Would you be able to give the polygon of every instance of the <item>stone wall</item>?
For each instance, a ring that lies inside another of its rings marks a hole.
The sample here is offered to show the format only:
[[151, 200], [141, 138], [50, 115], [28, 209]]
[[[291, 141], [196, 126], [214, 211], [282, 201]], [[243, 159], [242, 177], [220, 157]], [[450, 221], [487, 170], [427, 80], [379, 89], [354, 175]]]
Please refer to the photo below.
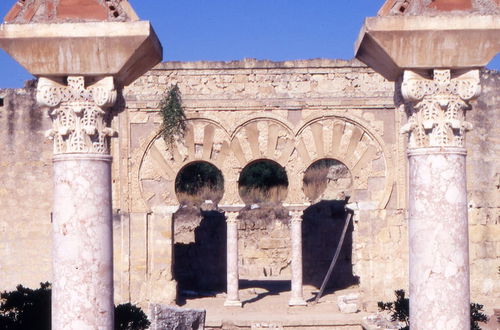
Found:
[[51, 127], [50, 120], [46, 110], [38, 108], [34, 102], [34, 88], [20, 89], [0, 90], [0, 127], [0, 268], [0, 290], [14, 289], [17, 284], [21, 284], [31, 287], [38, 287], [39, 283], [51, 280], [51, 201], [52, 191], [51, 178], [52, 164], [51, 159], [52, 143], [44, 138], [44, 131]]
[[[309, 202], [302, 190], [302, 178], [305, 170], [316, 160], [330, 158], [340, 161], [349, 169], [353, 181], [349, 191], [356, 208], [353, 225], [348, 235], [349, 247], [342, 257], [347, 261], [342, 269], [351, 278], [359, 278], [359, 287], [365, 307], [373, 308], [375, 301], [393, 299], [393, 290], [407, 287], [406, 169], [405, 138], [398, 132], [407, 119], [394, 91], [394, 85], [356, 61], [311, 60], [307, 61], [275, 62], [247, 60], [235, 62], [162, 63], [123, 91], [127, 107], [112, 123], [121, 135], [112, 141], [113, 166], [114, 252], [116, 302], [129, 301], [145, 307], [151, 302], [167, 304], [175, 300], [177, 288], [174, 273], [175, 244], [194, 238], [203, 220], [187, 232], [179, 232], [173, 216], [178, 206], [174, 186], [175, 176], [184, 166], [195, 161], [206, 161], [218, 167], [224, 175], [225, 191], [221, 205], [243, 204], [238, 192], [238, 177], [242, 169], [255, 160], [270, 159], [284, 167], [290, 180], [285, 204], [302, 204]], [[51, 143], [45, 140], [42, 132], [50, 126], [46, 110], [34, 106], [32, 89], [0, 90], [5, 104], [0, 108], [1, 141], [0, 202], [0, 290], [13, 289], [19, 283], [34, 287], [41, 281], [50, 280]], [[500, 289], [497, 278], [500, 252], [499, 232], [500, 170], [498, 166], [500, 131], [494, 124], [500, 119], [496, 106], [499, 102], [499, 73], [485, 72], [483, 76], [483, 93], [468, 116], [476, 128], [467, 134], [471, 268], [471, 288], [473, 300], [491, 305]], [[287, 242], [289, 226], [286, 222], [276, 222], [266, 227], [240, 224], [240, 264], [242, 275], [250, 277], [265, 273], [284, 279], [289, 277]], [[169, 149], [158, 135], [160, 120], [158, 105], [171, 84], [179, 84], [188, 118], [186, 136]], [[313, 205], [304, 218], [304, 232], [319, 236], [316, 219], [331, 217], [321, 205]], [[312, 256], [319, 249], [333, 247], [323, 238], [318, 241], [305, 242]], [[313, 284], [317, 279], [310, 267], [324, 262], [304, 261], [305, 273]]]
[[467, 166], [469, 217], [469, 233], [471, 277], [472, 300], [487, 303], [489, 298], [494, 297], [496, 293], [500, 292], [499, 270], [500, 264], [500, 131], [497, 124], [500, 120], [499, 106], [500, 102], [500, 74], [495, 71], [484, 71], [481, 77], [482, 93], [479, 99], [473, 103], [473, 110], [467, 113], [468, 120], [472, 122], [475, 128], [467, 134]]

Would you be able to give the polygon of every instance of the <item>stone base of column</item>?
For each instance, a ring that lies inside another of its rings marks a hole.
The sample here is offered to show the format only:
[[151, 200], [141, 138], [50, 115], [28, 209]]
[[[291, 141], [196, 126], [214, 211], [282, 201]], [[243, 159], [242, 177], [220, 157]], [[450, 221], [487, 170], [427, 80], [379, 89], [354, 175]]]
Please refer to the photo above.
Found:
[[241, 301], [233, 300], [227, 300], [224, 302], [224, 306], [227, 307], [242, 307], [242, 303]]
[[307, 304], [305, 300], [301, 298], [291, 298], [289, 301], [289, 306], [307, 306]]

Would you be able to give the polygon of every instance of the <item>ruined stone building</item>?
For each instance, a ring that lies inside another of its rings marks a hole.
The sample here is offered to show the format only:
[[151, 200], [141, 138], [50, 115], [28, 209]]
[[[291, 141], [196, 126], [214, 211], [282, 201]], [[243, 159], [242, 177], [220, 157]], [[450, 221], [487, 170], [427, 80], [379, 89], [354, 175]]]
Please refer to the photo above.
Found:
[[[145, 307], [149, 302], [173, 303], [179, 289], [206, 290], [225, 290], [226, 268], [225, 218], [217, 215], [203, 216], [208, 212], [236, 212], [245, 205], [239, 193], [238, 184], [241, 171], [257, 161], [269, 160], [284, 168], [289, 180], [283, 206], [305, 208], [302, 224], [303, 282], [319, 288], [339, 238], [345, 215], [333, 212], [331, 203], [339, 189], [348, 190], [354, 210], [353, 225], [349, 228], [335, 287], [356, 287], [366, 308], [373, 308], [375, 301], [391, 298], [394, 290], [407, 287], [407, 257], [406, 138], [399, 133], [406, 120], [403, 101], [395, 92], [397, 86], [357, 61], [317, 60], [278, 62], [247, 60], [231, 62], [173, 62], [160, 64], [126, 88], [114, 112], [117, 117], [113, 122], [120, 134], [112, 140], [113, 180], [115, 302], [130, 301]], [[51, 279], [51, 143], [43, 135], [51, 127], [46, 108], [37, 106], [34, 99], [35, 87], [31, 85], [21, 89], [0, 90], [0, 290], [9, 290], [20, 284], [32, 287]], [[500, 120], [500, 74], [484, 69], [481, 74], [482, 93], [467, 118], [475, 127], [467, 136], [468, 208], [472, 301], [498, 306], [500, 251], [500, 130], [497, 124]], [[269, 223], [239, 221], [239, 279], [290, 279], [290, 222], [272, 218]], [[185, 167], [196, 162], [210, 163], [222, 172], [225, 192], [217, 204], [193, 216], [174, 217], [179, 205], [175, 190], [175, 179]], [[180, 89], [187, 118], [185, 136], [167, 145], [159, 133], [161, 122], [159, 105], [169, 87], [176, 84]], [[343, 187], [328, 186], [322, 197], [312, 200], [303, 191], [303, 175], [311, 165], [325, 159], [334, 160], [348, 168]]]

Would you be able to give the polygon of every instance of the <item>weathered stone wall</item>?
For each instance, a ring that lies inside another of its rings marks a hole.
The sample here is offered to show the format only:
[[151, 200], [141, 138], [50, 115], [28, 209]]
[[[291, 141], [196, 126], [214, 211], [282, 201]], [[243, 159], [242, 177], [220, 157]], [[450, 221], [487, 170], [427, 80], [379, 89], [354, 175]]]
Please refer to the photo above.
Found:
[[[392, 299], [394, 289], [407, 288], [407, 232], [405, 216], [406, 166], [405, 139], [398, 131], [406, 119], [401, 107], [395, 108], [394, 85], [358, 62], [322, 60], [284, 62], [280, 63], [248, 60], [228, 63], [162, 63], [123, 91], [127, 109], [118, 115], [113, 124], [120, 134], [112, 143], [113, 163], [113, 181], [115, 292], [117, 302], [128, 301], [147, 307], [148, 302], [170, 303], [175, 299], [177, 287], [173, 270], [176, 230], [172, 218], [178, 205], [174, 189], [175, 176], [182, 167], [194, 161], [208, 161], [222, 170], [226, 190], [220, 205], [242, 204], [238, 189], [239, 172], [248, 164], [259, 159], [271, 159], [286, 169], [290, 183], [285, 203], [300, 204], [308, 202], [301, 188], [304, 171], [317, 159], [332, 158], [344, 163], [352, 175], [351, 202], [357, 202], [352, 230], [349, 235], [351, 267], [345, 266], [344, 270], [359, 278], [359, 288], [366, 306], [373, 307], [374, 301]], [[45, 140], [42, 132], [50, 126], [46, 111], [33, 105], [33, 90], [1, 90], [5, 105], [0, 108], [1, 140], [0, 203], [0, 290], [13, 289], [16, 284], [35, 286], [41, 281], [50, 280], [51, 143]], [[467, 116], [476, 128], [467, 135], [471, 269], [471, 288], [473, 300], [491, 305], [500, 289], [497, 279], [500, 251], [499, 232], [500, 170], [498, 166], [500, 131], [495, 125], [499, 118], [499, 73], [483, 73], [483, 93]], [[240, 266], [244, 275], [252, 276], [262, 273], [264, 268], [282, 278], [288, 277], [287, 261], [288, 224], [276, 224], [263, 231], [240, 225]], [[177, 141], [169, 149], [158, 135], [160, 120], [158, 105], [166, 90], [171, 84], [179, 84], [188, 119], [188, 128], [184, 140]], [[316, 217], [313, 212], [304, 218], [304, 225]], [[325, 246], [311, 242], [311, 251]], [[308, 233], [314, 233], [314, 225], [309, 225]]]
[[[218, 167], [224, 175], [225, 193], [220, 204], [241, 204], [237, 181], [241, 170], [251, 162], [260, 159], [271, 159], [286, 168], [290, 183], [286, 203], [294, 204], [308, 202], [302, 191], [302, 178], [305, 170], [316, 160], [327, 158], [337, 159], [347, 165], [353, 176], [352, 201], [359, 202], [352, 237], [351, 259], [354, 265], [354, 274], [360, 278], [361, 290], [374, 299], [381, 296], [390, 297], [394, 288], [405, 286], [406, 276], [406, 239], [404, 220], [404, 193], [405, 175], [404, 140], [398, 132], [403, 114], [394, 110], [394, 85], [357, 62], [318, 60], [277, 63], [250, 60], [241, 62], [221, 63], [165, 63], [141, 78], [124, 92], [129, 111], [121, 115], [118, 125], [122, 125], [129, 136], [114, 143], [124, 145], [129, 143], [130, 153], [122, 152], [131, 159], [120, 162], [118, 171], [129, 173], [128, 184], [120, 183], [129, 190], [114, 195], [130, 195], [119, 208], [135, 214], [154, 214], [177, 203], [174, 188], [175, 176], [182, 167], [194, 161], [207, 161]], [[277, 241], [262, 235], [261, 230], [245, 230], [246, 226], [240, 225], [240, 266], [243, 274], [253, 277], [266, 271], [273, 272], [282, 278], [287, 278], [287, 240], [282, 239], [275, 249], [262, 249], [260, 245]], [[184, 141], [177, 141], [173, 149], [167, 147], [158, 134], [160, 120], [158, 105], [166, 90], [173, 84], [179, 84], [188, 118], [188, 128]], [[150, 248], [149, 252], [136, 253], [140, 258], [130, 258], [130, 274], [155, 273], [155, 265], [148, 262], [148, 253], [152, 253]], [[289, 228], [285, 224], [278, 233], [274, 227], [268, 234], [280, 238], [287, 236]], [[141, 292], [130, 293], [132, 301], [141, 301]], [[140, 232], [147, 233], [147, 223], [141, 222]]]
[[473, 123], [474, 127], [467, 135], [467, 166], [469, 217], [469, 244], [471, 272], [471, 300], [486, 303], [496, 295], [498, 307], [498, 292], [500, 292], [499, 270], [500, 264], [500, 131], [497, 124], [500, 120], [500, 74], [495, 71], [484, 71], [481, 77], [482, 93], [478, 100], [473, 103], [473, 110], [467, 113], [469, 121]]
[[0, 290], [14, 289], [17, 284], [21, 284], [31, 287], [39, 287], [39, 282], [51, 281], [51, 198], [52, 194], [51, 173], [52, 167], [51, 156], [52, 143], [44, 138], [44, 131], [51, 126], [46, 109], [39, 109], [34, 102], [34, 88], [26, 89], [12, 89], [0, 90], [0, 99], [4, 102], [0, 108], [0, 269]]

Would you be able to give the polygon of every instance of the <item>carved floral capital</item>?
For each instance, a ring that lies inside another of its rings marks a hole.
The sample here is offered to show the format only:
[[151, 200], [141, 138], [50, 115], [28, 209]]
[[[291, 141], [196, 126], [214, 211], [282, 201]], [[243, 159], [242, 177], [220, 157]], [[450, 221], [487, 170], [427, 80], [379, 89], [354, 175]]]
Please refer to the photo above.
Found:
[[464, 147], [465, 132], [472, 129], [472, 125], [465, 120], [465, 110], [469, 108], [468, 101], [478, 96], [481, 90], [478, 70], [472, 70], [453, 76], [452, 70], [439, 70], [435, 69], [431, 78], [423, 77], [414, 71], [405, 70], [401, 90], [404, 99], [409, 102], [409, 119], [407, 124], [402, 127], [402, 133], [409, 133], [409, 148], [440, 146], [447, 146]]
[[54, 140], [54, 154], [75, 153], [90, 153], [109, 154], [109, 137], [115, 135], [114, 130], [107, 126], [107, 109], [115, 103], [117, 94], [114, 85], [112, 77], [106, 77], [89, 86], [85, 86], [85, 78], [81, 76], [69, 76], [66, 85], [44, 77], [39, 79], [36, 98], [38, 103], [51, 107], [50, 115], [53, 123], [52, 129], [47, 132], [47, 136]]

